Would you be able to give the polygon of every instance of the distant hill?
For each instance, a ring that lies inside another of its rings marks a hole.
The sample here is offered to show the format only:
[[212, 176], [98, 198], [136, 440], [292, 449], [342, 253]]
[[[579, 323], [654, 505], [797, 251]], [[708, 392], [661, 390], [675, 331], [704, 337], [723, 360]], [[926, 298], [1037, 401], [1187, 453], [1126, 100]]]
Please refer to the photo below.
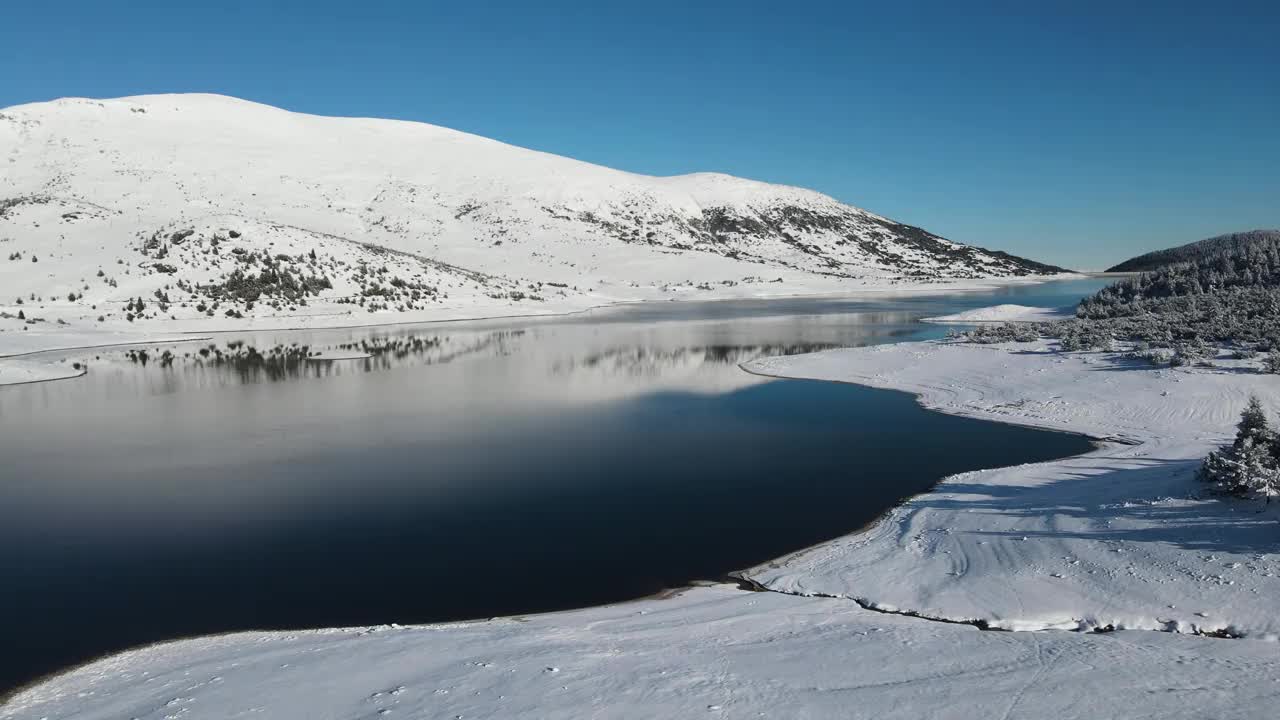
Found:
[[1144, 272], [1177, 263], [1200, 260], [1222, 252], [1245, 248], [1262, 243], [1280, 240], [1280, 230], [1253, 230], [1251, 231], [1227, 234], [1168, 249], [1151, 252], [1125, 261], [1108, 269], [1108, 272]]
[[1206, 355], [1211, 345], [1239, 346], [1244, 343], [1262, 351], [1280, 347], [1280, 231], [1258, 231], [1215, 238], [1165, 252], [1174, 260], [1116, 283], [1081, 301], [1077, 309], [1077, 318], [1059, 332], [1065, 349], [1108, 346], [1110, 338], [1140, 340], [1154, 347], [1176, 347], [1187, 359]]
[[1117, 341], [1135, 342], [1141, 354], [1152, 348], [1169, 349], [1172, 353], [1156, 353], [1161, 362], [1184, 364], [1211, 360], [1220, 348], [1231, 348], [1238, 358], [1247, 358], [1258, 352], [1280, 351], [1280, 231], [1257, 231], [1224, 236], [1137, 258], [1114, 269], [1144, 270], [1123, 279], [1080, 301], [1073, 318], [1050, 323], [1006, 323], [1002, 325], [982, 325], [962, 335], [974, 342], [1030, 341], [1042, 336], [1059, 339], [1062, 350], [1108, 349]]

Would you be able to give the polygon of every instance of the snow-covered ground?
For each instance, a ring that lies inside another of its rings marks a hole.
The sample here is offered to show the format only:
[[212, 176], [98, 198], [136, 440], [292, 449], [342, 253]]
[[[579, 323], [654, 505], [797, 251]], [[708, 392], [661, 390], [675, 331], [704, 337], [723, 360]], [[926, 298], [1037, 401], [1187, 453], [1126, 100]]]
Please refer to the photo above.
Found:
[[558, 614], [431, 626], [234, 634], [159, 645], [104, 659], [21, 693], [0, 710], [4, 720], [33, 718], [97, 720], [181, 718], [574, 718], [1016, 718], [1266, 718], [1280, 698], [1280, 656], [1276, 645], [1137, 631], [1109, 633], [1001, 633], [868, 611], [847, 600], [804, 598], [718, 586], [692, 589], [677, 596]]
[[923, 318], [924, 322], [962, 324], [1004, 322], [1043, 322], [1068, 318], [1074, 316], [1074, 307], [1058, 308], [1048, 308], [1027, 306], [1014, 304], [1002, 304], [994, 306], [979, 308], [942, 316]]
[[40, 354], [48, 351], [146, 344], [191, 342], [208, 339], [209, 336], [179, 333], [138, 332], [83, 329], [70, 329], [58, 326], [36, 328], [33, 332], [14, 332], [5, 336], [0, 343], [0, 367], [4, 366], [7, 359]]
[[851, 382], [917, 393], [926, 407], [951, 413], [1112, 438], [1093, 453], [1060, 461], [968, 473], [948, 478], [933, 491], [899, 506], [872, 528], [748, 572], [753, 580], [778, 591], [851, 597], [875, 606], [949, 619], [978, 620], [1007, 629], [1143, 628], [1184, 632], [1220, 632], [1274, 640], [1280, 629], [1280, 508], [1206, 495], [1194, 475], [1205, 453], [1231, 439], [1240, 413], [1252, 393], [1272, 408], [1280, 407], [1280, 383], [1244, 362], [1221, 360], [1219, 368], [1157, 368], [1110, 353], [1060, 353], [1046, 342], [989, 346], [933, 342], [833, 351], [748, 363], [750, 371], [771, 375]]
[[68, 329], [64, 326], [38, 327], [34, 332], [17, 330], [6, 333], [0, 332], [0, 386], [74, 378], [84, 375], [87, 371], [62, 354], [46, 355], [50, 351], [162, 343], [185, 343], [208, 339], [197, 335], [115, 331], [96, 329]]
[[64, 363], [47, 363], [18, 360], [12, 360], [5, 362], [0, 362], [0, 385], [22, 384], [72, 378], [81, 376], [87, 371], [81, 367], [77, 367]]

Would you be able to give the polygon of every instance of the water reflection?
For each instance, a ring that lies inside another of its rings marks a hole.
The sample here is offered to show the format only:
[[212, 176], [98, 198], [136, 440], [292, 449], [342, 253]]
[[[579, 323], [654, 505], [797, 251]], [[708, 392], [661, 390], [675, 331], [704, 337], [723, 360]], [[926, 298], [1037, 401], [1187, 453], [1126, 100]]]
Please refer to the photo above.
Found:
[[625, 599], [741, 567], [844, 533], [946, 474], [984, 466], [1059, 457], [1088, 447], [1081, 439], [923, 412], [910, 397], [852, 386], [768, 380], [742, 372], [736, 364], [758, 357], [941, 335], [944, 329], [914, 321], [976, 301], [966, 297], [847, 302], [738, 303], [612, 311], [588, 317], [312, 332], [250, 332], [155, 347], [69, 352], [49, 360], [90, 366], [83, 379], [0, 389], [0, 570], [7, 582], [0, 600], [0, 688], [99, 652], [174, 636], [256, 627], [297, 627], [436, 620], [538, 611]]
[[[1006, 301], [1048, 307], [1068, 305], [1105, 284], [1103, 280], [1085, 279], [950, 295], [873, 298], [794, 298], [628, 306], [565, 317], [420, 326], [223, 334], [217, 342], [188, 343], [85, 353], [48, 354], [49, 361], [86, 365], [120, 396], [135, 392], [163, 392], [239, 384], [327, 378], [516, 355], [551, 376], [567, 376], [589, 370], [622, 378], [671, 379], [671, 386], [696, 390], [709, 371], [689, 379], [691, 369], [721, 366], [725, 371], [710, 388], [719, 390], [752, 382], [735, 371], [738, 364], [755, 358], [890, 341], [940, 337], [946, 329], [915, 323], [918, 318]], [[27, 402], [12, 399], [15, 389], [0, 390], [0, 418], [15, 403], [29, 410]], [[92, 376], [78, 382], [77, 395], [95, 382]], [[60, 391], [44, 389], [35, 394], [51, 399]]]
[[[601, 323], [535, 321], [524, 327], [434, 326], [430, 332], [417, 328], [365, 328], [337, 331], [234, 334], [216, 342], [204, 341], [50, 354], [49, 361], [85, 365], [90, 373], [75, 383], [0, 392], [0, 417], [15, 410], [49, 412], [64, 403], [82, 407], [86, 394], [124, 399], [134, 394], [170, 393], [241, 385], [342, 377], [468, 362], [482, 365], [503, 358], [519, 357], [510, 370], [529, 382], [571, 384], [580, 400], [588, 399], [580, 391], [588, 387], [601, 392], [600, 401], [655, 389], [722, 390], [758, 382], [737, 369], [738, 364], [760, 357], [793, 354], [936, 334], [937, 328], [913, 322], [920, 313], [899, 311], [656, 323]], [[612, 387], [603, 382], [611, 378], [620, 382]]]

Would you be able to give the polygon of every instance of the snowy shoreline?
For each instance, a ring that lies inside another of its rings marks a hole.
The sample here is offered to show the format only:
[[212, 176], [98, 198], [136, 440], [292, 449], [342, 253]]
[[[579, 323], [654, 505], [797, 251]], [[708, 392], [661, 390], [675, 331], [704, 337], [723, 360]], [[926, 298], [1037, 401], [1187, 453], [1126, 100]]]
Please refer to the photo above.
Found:
[[[1201, 496], [1192, 474], [1204, 452], [1227, 439], [1247, 395], [1280, 402], [1280, 387], [1242, 362], [1210, 370], [1140, 367], [1108, 353], [1057, 353], [1048, 342], [984, 347], [935, 341], [833, 351], [748, 362], [750, 373], [854, 383], [911, 392], [930, 410], [1115, 439], [1086, 454], [1045, 463], [976, 471], [946, 478], [864, 529], [740, 574], [769, 592], [748, 592], [728, 586], [695, 587], [672, 596], [535, 616], [416, 626], [239, 633], [163, 643], [110, 656], [46, 679], [9, 697], [0, 718], [35, 716], [119, 717], [192, 709], [207, 717], [231, 717], [255, 709], [275, 717], [309, 717], [320, 710], [353, 716], [389, 710], [448, 716], [580, 717], [606, 706], [627, 717], [778, 714], [812, 718], [848, 715], [851, 706], [880, 717], [1127, 716], [1135, 709], [1115, 699], [1139, 691], [1144, 712], [1170, 717], [1253, 716], [1280, 696], [1272, 681], [1280, 672], [1277, 633], [1277, 513], [1246, 502]], [[1015, 631], [991, 633], [954, 622]]]
[[780, 592], [848, 597], [891, 611], [908, 610], [932, 617], [982, 621], [993, 627], [1013, 630], [1126, 628], [1275, 639], [1280, 630], [1276, 615], [1280, 576], [1275, 509], [1209, 496], [1193, 477], [1202, 457], [1230, 437], [1237, 415], [1251, 393], [1275, 405], [1280, 396], [1272, 377], [1254, 372], [1244, 363], [1217, 369], [1160, 369], [1140, 366], [1110, 353], [1057, 353], [1043, 340], [1033, 345], [982, 346], [929, 342], [835, 351], [749, 362], [749, 371], [771, 376], [847, 382], [911, 392], [927, 409], [975, 418], [1078, 433], [1107, 441], [1090, 453], [1047, 463], [985, 470], [953, 476], [893, 510], [873, 527], [742, 573], [758, 584]]
[[[261, 331], [284, 332], [356, 329], [510, 320], [552, 319], [614, 309], [674, 303], [708, 303], [759, 300], [913, 297], [966, 292], [979, 292], [999, 288], [1082, 278], [1086, 275], [1071, 273], [1060, 275], [1025, 278], [990, 278], [917, 284], [862, 285], [852, 289], [816, 292], [804, 291], [774, 294], [716, 294], [711, 297], [613, 299], [586, 306], [567, 302], [547, 303], [546, 312], [492, 314], [499, 308], [482, 305], [454, 308], [439, 308], [430, 311], [380, 314], [363, 323], [351, 323], [352, 315], [343, 313], [210, 320], [150, 321], [133, 326], [84, 329], [73, 323], [28, 331], [18, 330], [25, 325], [15, 320], [0, 318], [0, 387], [21, 382], [28, 372], [15, 369], [11, 360], [39, 355], [105, 347], [143, 345], [206, 340], [215, 335]], [[311, 321], [298, 323], [299, 318]]]

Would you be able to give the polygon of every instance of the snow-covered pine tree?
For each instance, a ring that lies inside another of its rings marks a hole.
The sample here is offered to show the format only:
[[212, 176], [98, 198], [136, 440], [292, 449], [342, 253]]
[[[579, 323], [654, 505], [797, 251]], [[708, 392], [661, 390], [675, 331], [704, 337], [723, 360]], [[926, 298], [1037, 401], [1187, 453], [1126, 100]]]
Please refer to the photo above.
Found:
[[[1270, 465], [1263, 463], [1256, 466], [1250, 463], [1249, 475], [1251, 483], [1250, 489], [1253, 493], [1264, 496], [1266, 504], [1270, 504], [1272, 497], [1280, 493], [1280, 467], [1276, 467], [1274, 463]], [[1274, 457], [1269, 453], [1264, 456], [1274, 462]]]
[[1266, 439], [1256, 440], [1252, 437], [1244, 437], [1236, 452], [1235, 462], [1239, 465], [1239, 489], [1248, 494], [1262, 494], [1268, 498], [1275, 484], [1274, 477], [1276, 470], [1270, 444]]
[[1200, 470], [1201, 479], [1215, 485], [1224, 492], [1246, 495], [1258, 494], [1266, 498], [1269, 504], [1271, 496], [1280, 493], [1280, 439], [1270, 427], [1265, 411], [1256, 397], [1251, 397], [1238, 425], [1234, 443], [1212, 452], [1207, 456]]
[[1237, 436], [1235, 442], [1235, 447], [1239, 448], [1246, 439], [1252, 440], [1256, 444], [1270, 444], [1273, 437], [1266, 414], [1257, 396], [1251, 396], [1245, 410], [1242, 413], [1240, 421], [1237, 426]]
[[1230, 493], [1237, 493], [1241, 492], [1245, 482], [1242, 464], [1237, 459], [1237, 449], [1233, 446], [1225, 446], [1215, 451], [1211, 451], [1205, 459], [1199, 471], [1201, 480], [1215, 486], [1220, 491]]

